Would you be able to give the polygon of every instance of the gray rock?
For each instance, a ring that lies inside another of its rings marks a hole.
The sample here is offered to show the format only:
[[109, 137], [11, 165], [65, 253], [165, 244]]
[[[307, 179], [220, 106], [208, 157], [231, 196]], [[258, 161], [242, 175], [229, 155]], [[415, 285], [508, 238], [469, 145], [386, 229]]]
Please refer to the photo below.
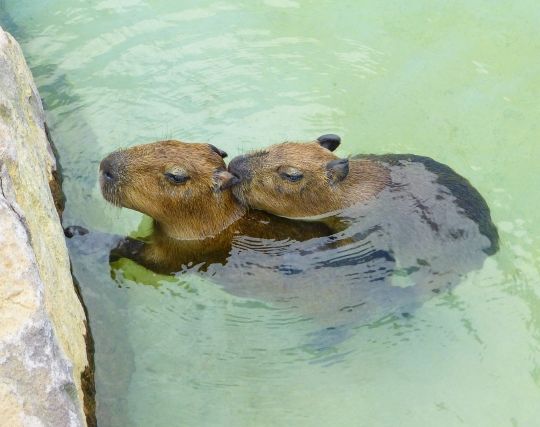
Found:
[[92, 417], [93, 406], [82, 390], [91, 388], [91, 369], [85, 339], [89, 338], [85, 313], [74, 286], [70, 271], [70, 265], [62, 228], [50, 187], [55, 181], [56, 162], [45, 132], [44, 114], [39, 95], [18, 43], [0, 28], [0, 402], [1, 426], [82, 426], [95, 423]]

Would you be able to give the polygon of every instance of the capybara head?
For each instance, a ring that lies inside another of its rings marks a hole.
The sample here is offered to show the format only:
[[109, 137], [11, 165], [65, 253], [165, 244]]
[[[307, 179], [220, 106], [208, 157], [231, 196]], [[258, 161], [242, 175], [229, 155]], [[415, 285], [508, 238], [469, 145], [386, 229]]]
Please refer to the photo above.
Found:
[[340, 136], [330, 134], [321, 136], [315, 141], [303, 143], [289, 142], [273, 145], [264, 150], [254, 152], [236, 157], [229, 163], [229, 171], [240, 179], [240, 184], [233, 187], [233, 192], [240, 202], [247, 206], [281, 216], [296, 218], [315, 216], [340, 210], [359, 201], [364, 200], [377, 193], [383, 188], [388, 178], [387, 173], [378, 166], [365, 164], [362, 171], [352, 168], [352, 163], [347, 159], [337, 157], [333, 152], [340, 145]]
[[139, 211], [153, 218], [171, 236], [184, 239], [197, 239], [216, 234], [244, 213], [228, 189], [239, 180], [227, 171], [223, 158], [227, 154], [211, 145], [203, 143], [191, 143], [169, 140], [136, 146], [114, 152], [103, 159], [100, 165], [100, 184], [104, 198], [115, 205]]

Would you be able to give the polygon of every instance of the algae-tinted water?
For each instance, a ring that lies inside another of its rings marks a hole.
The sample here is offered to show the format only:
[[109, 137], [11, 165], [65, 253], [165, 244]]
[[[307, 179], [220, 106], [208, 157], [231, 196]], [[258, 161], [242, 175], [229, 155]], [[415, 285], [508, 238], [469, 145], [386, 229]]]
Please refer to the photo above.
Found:
[[540, 417], [540, 300], [538, 189], [540, 69], [540, 8], [536, 1], [460, 1], [300, 2], [284, 0], [218, 2], [7, 0], [0, 9], [0, 22], [19, 37], [48, 110], [48, 120], [60, 154], [67, 199], [65, 223], [85, 225], [93, 231], [128, 234], [140, 227], [141, 215], [108, 207], [98, 192], [96, 173], [99, 160], [112, 149], [167, 137], [210, 142], [233, 155], [286, 139], [310, 139], [327, 132], [336, 132], [344, 138], [338, 154], [407, 152], [434, 157], [468, 178], [487, 200], [501, 236], [501, 251], [486, 261], [482, 269], [471, 273], [450, 293], [430, 299], [406, 319], [387, 318], [353, 329], [350, 336], [321, 352], [305, 346], [305, 338], [314, 328], [299, 315], [256, 300], [237, 298], [197, 276], [163, 277], [126, 262], [111, 273], [102, 241], [74, 250], [74, 265], [90, 314], [96, 344], [98, 419], [101, 426], [123, 425], [281, 425], [452, 426], [535, 425]]

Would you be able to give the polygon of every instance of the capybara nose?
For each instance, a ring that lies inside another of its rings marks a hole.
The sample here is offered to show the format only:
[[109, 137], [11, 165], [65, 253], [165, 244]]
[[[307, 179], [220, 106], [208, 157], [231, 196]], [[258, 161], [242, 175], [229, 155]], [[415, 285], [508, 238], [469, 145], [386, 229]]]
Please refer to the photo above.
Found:
[[120, 175], [119, 172], [119, 164], [116, 153], [112, 153], [101, 161], [100, 166], [100, 171], [102, 176], [105, 181], [112, 184], [118, 181]]
[[242, 181], [251, 180], [251, 172], [249, 166], [249, 157], [245, 155], [239, 155], [231, 160], [228, 167], [229, 172], [234, 175]]
[[108, 157], [104, 159], [103, 159], [100, 164], [100, 171], [103, 177], [106, 181], [112, 182], [116, 180], [117, 176], [117, 175], [114, 171], [112, 164], [112, 163]]

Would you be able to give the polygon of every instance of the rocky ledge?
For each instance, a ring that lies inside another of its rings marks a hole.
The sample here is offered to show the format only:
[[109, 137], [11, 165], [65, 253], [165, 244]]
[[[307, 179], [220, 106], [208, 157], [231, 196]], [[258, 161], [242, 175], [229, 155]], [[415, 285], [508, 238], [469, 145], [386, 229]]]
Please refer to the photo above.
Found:
[[20, 48], [15, 40], [0, 28], [0, 402], [1, 426], [95, 426], [93, 374], [91, 339], [84, 310], [70, 272], [70, 263], [59, 216], [59, 186], [56, 176], [56, 161], [48, 139], [41, 100]]

